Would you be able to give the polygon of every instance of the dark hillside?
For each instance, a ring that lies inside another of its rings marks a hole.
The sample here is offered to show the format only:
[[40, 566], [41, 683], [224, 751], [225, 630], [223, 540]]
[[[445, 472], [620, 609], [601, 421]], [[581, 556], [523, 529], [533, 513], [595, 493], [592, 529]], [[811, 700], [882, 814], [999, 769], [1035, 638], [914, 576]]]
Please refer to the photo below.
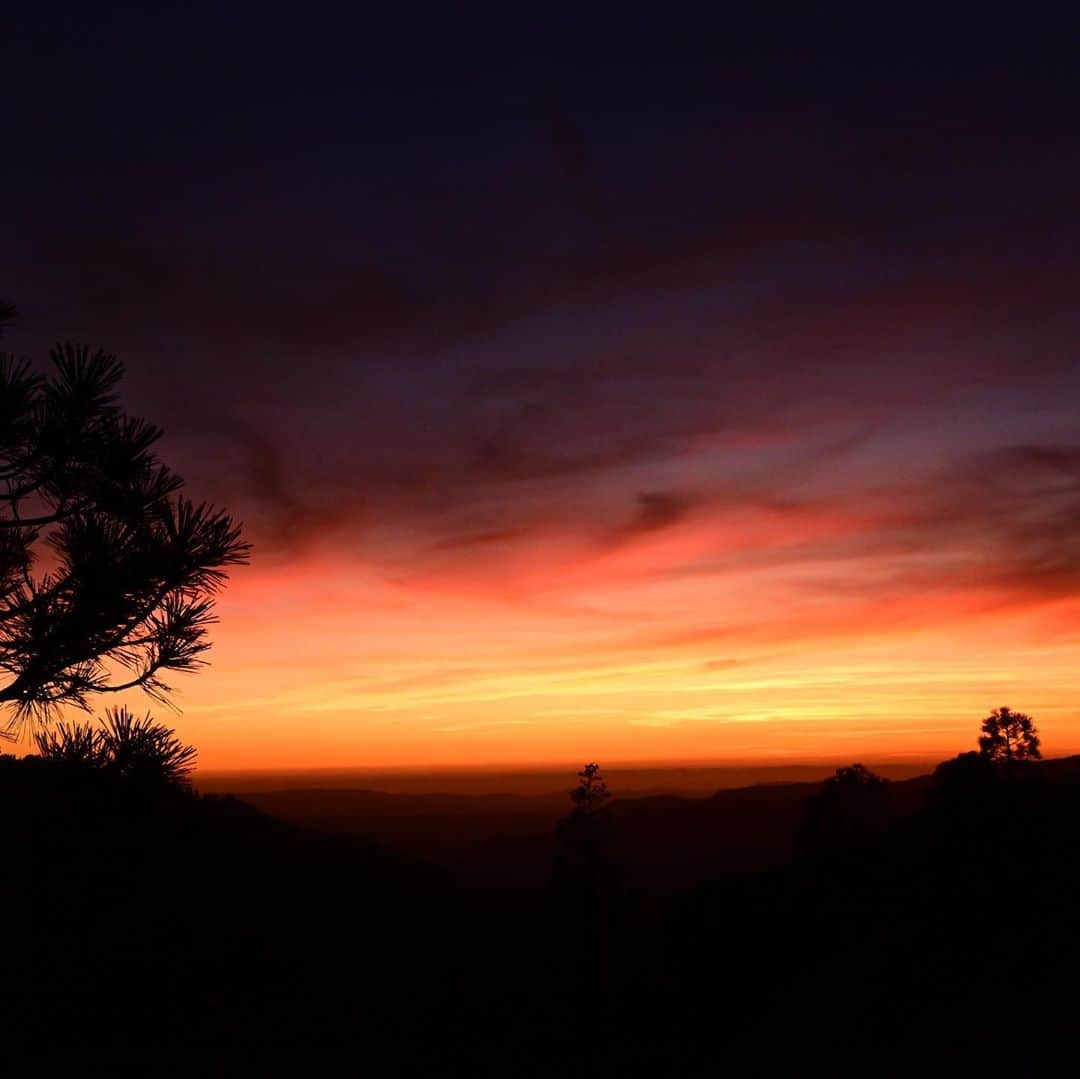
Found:
[[[0, 758], [0, 809], [14, 825], [3, 884], [3, 908], [13, 920], [2, 1017], [17, 1037], [33, 1043], [53, 1040], [60, 1015], [66, 1042], [126, 1046], [175, 1043], [248, 1044], [272, 1034], [283, 1043], [342, 1039], [355, 1014], [383, 1016], [377, 1029], [392, 1040], [406, 1001], [417, 995], [411, 970], [438, 957], [457, 900], [439, 872], [367, 840], [316, 833], [275, 819], [232, 797], [201, 797], [181, 791], [139, 791], [104, 776], [65, 770], [37, 761]], [[352, 986], [348, 995], [325, 994], [328, 981]], [[374, 968], [380, 971], [377, 983], [357, 974]]]
[[[163, 1052], [179, 1046], [252, 1051], [347, 1048], [380, 1075], [585, 1075], [603, 1068], [625, 1076], [713, 1076], [722, 1064], [749, 1074], [790, 1074], [814, 1061], [873, 1060], [877, 1074], [972, 1068], [985, 1075], [1035, 1073], [1042, 1054], [1072, 1045], [1071, 989], [1080, 956], [1080, 763], [1076, 758], [1011, 768], [961, 768], [887, 786], [886, 814], [873, 819], [866, 800], [825, 800], [820, 784], [785, 784], [724, 791], [705, 799], [658, 797], [614, 799], [592, 862], [564, 858], [575, 833], [555, 830], [556, 807], [543, 799], [388, 796], [370, 792], [337, 792], [309, 803], [339, 830], [333, 833], [283, 821], [234, 798], [150, 789], [37, 761], [0, 758], [0, 806], [13, 822], [1, 898], [11, 916], [2, 986], [6, 1044]], [[415, 847], [465, 832], [443, 870], [361, 835], [363, 831], [406, 836]], [[1021, 1008], [1033, 1034], [997, 1045], [985, 1025], [1002, 1008]]]

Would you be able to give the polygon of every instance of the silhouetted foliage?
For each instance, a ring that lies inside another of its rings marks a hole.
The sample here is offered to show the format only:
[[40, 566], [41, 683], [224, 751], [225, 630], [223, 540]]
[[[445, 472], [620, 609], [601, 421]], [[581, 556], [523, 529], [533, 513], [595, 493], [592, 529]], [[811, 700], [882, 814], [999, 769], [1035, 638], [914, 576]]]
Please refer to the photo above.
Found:
[[155, 722], [149, 712], [138, 718], [125, 707], [107, 710], [101, 735], [103, 748], [110, 767], [120, 775], [133, 780], [157, 783], [186, 784], [189, 780], [197, 754], [196, 748], [178, 741], [173, 730]]
[[60, 721], [51, 727], [35, 733], [35, 743], [39, 753], [44, 759], [70, 765], [107, 770], [119, 777], [148, 786], [168, 785], [187, 786], [197, 754], [195, 747], [186, 745], [176, 738], [174, 730], [155, 722], [150, 713], [138, 718], [125, 707], [107, 710], [101, 726]]
[[0, 671], [9, 677], [0, 687], [0, 705], [9, 707], [8, 723], [0, 732], [14, 736], [28, 716], [48, 721], [61, 704], [87, 708], [89, 696], [139, 687], [160, 701], [169, 693], [165, 672], [194, 670], [203, 664], [208, 628], [214, 621], [213, 594], [225, 582], [228, 567], [246, 562], [249, 549], [232, 517], [205, 504], [196, 504], [179, 493], [184, 481], [161, 463], [153, 449], [163, 433], [158, 427], [120, 411], [116, 390], [124, 371], [114, 356], [65, 343], [51, 351], [52, 372], [40, 375], [23, 359], [0, 352]]
[[119, 777], [147, 786], [187, 786], [197, 754], [196, 749], [179, 741], [172, 729], [155, 722], [150, 713], [138, 718], [125, 707], [107, 710], [101, 726], [60, 721], [53, 726], [35, 733], [35, 742], [39, 753], [44, 759], [64, 764], [106, 770]]
[[91, 769], [105, 766], [106, 760], [101, 730], [88, 723], [76, 723], [60, 720], [50, 727], [35, 731], [34, 739], [38, 752], [43, 759], [65, 765]]
[[886, 786], [888, 781], [865, 768], [862, 764], [856, 763], [850, 766], [838, 768], [834, 775], [825, 781], [825, 790], [830, 792], [842, 790], [875, 791], [883, 790]]
[[1032, 718], [1024, 713], [1013, 712], [1006, 706], [994, 710], [983, 722], [981, 729], [983, 733], [978, 742], [980, 754], [992, 761], [1018, 761], [1041, 759], [1040, 740]]
[[820, 791], [808, 801], [801, 838], [802, 844], [810, 850], [837, 851], [857, 849], [873, 844], [879, 839], [891, 820], [888, 781], [865, 768], [861, 763], [837, 769], [836, 773], [824, 782]]

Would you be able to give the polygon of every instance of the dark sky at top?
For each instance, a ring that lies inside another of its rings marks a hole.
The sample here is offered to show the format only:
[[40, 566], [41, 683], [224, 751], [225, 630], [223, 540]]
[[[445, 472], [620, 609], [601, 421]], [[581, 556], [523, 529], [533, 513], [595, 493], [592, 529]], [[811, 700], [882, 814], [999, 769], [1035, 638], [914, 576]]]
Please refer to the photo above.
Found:
[[[4, 41], [3, 293], [23, 312], [13, 345], [36, 354], [63, 336], [108, 346], [129, 364], [131, 404], [165, 423], [178, 464], [220, 499], [241, 505], [267, 550], [293, 551], [326, 529], [402, 528], [436, 546], [492, 540], [532, 526], [534, 481], [581, 480], [561, 489], [561, 511], [598, 513], [604, 529], [660, 527], [717, 486], [649, 475], [651, 461], [708, 437], [746, 446], [794, 432], [802, 459], [860, 444], [903, 410], [982, 453], [1066, 438], [1038, 428], [1047, 377], [1055, 399], [1073, 386], [1078, 264], [1075, 38], [1019, 9], [1001, 19], [932, 16], [920, 22], [819, 11], [793, 22], [777, 13], [701, 21], [677, 10], [571, 18], [505, 4], [500, 12], [418, 8], [169, 10], [47, 6], [9, 21]], [[881, 468], [903, 473], [911, 448], [882, 446]], [[999, 397], [933, 409], [959, 386]], [[791, 492], [783, 467], [765, 481], [769, 498]], [[977, 431], [991, 414], [1001, 438], [986, 446]]]

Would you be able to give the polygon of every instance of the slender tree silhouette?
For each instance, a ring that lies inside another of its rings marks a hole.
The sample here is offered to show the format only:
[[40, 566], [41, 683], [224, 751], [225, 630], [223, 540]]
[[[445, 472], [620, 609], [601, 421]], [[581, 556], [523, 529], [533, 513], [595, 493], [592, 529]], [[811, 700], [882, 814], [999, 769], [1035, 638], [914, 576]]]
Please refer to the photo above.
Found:
[[51, 350], [52, 372], [36, 374], [25, 360], [0, 352], [0, 709], [8, 712], [0, 734], [15, 737], [27, 719], [51, 721], [61, 704], [87, 708], [91, 695], [140, 688], [161, 702], [170, 692], [165, 673], [198, 669], [209, 646], [206, 629], [215, 621], [213, 595], [226, 580], [228, 567], [246, 562], [250, 550], [234, 520], [224, 512], [181, 496], [182, 479], [160, 462], [153, 449], [163, 433], [158, 427], [122, 413], [115, 392], [124, 370], [114, 356], [67, 343]]
[[1040, 741], [1035, 725], [1031, 717], [1023, 713], [1013, 712], [1006, 706], [993, 710], [980, 726], [983, 733], [979, 740], [979, 751], [982, 756], [994, 761], [1007, 762], [1041, 759]]
[[574, 813], [589, 818], [601, 810], [610, 798], [610, 793], [604, 780], [600, 773], [600, 765], [588, 762], [578, 774], [579, 784], [570, 794], [574, 807]]
[[613, 828], [608, 805], [611, 795], [596, 763], [589, 763], [578, 773], [579, 785], [569, 793], [573, 809], [559, 824], [557, 830], [558, 851], [556, 858], [556, 876], [566, 890], [576, 895], [582, 904], [586, 919], [590, 924], [596, 917], [604, 892], [610, 888], [612, 870], [608, 849], [613, 838]]

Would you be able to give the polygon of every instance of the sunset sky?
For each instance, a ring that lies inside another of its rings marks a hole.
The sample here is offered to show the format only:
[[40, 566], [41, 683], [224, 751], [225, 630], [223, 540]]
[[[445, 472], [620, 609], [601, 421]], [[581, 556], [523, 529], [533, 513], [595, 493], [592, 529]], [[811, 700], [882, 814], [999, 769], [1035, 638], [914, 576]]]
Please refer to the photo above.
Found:
[[378, 21], [355, 12], [94, 16], [52, 7], [22, 40], [6, 41], [2, 297], [21, 309], [7, 346], [37, 358], [59, 337], [108, 347], [128, 365], [126, 406], [166, 427], [162, 453], [191, 489], [241, 516], [256, 552], [223, 593], [209, 670], [177, 681], [175, 725], [208, 769], [602, 761], [874, 759], [951, 754], [972, 747], [980, 719], [1003, 703], [1035, 715], [1048, 754], [1080, 752], [1080, 247], [1076, 77], [1069, 36], [984, 23], [963, 53], [918, 26], [790, 25], [782, 42], [749, 25], [564, 23], [402, 15]]

